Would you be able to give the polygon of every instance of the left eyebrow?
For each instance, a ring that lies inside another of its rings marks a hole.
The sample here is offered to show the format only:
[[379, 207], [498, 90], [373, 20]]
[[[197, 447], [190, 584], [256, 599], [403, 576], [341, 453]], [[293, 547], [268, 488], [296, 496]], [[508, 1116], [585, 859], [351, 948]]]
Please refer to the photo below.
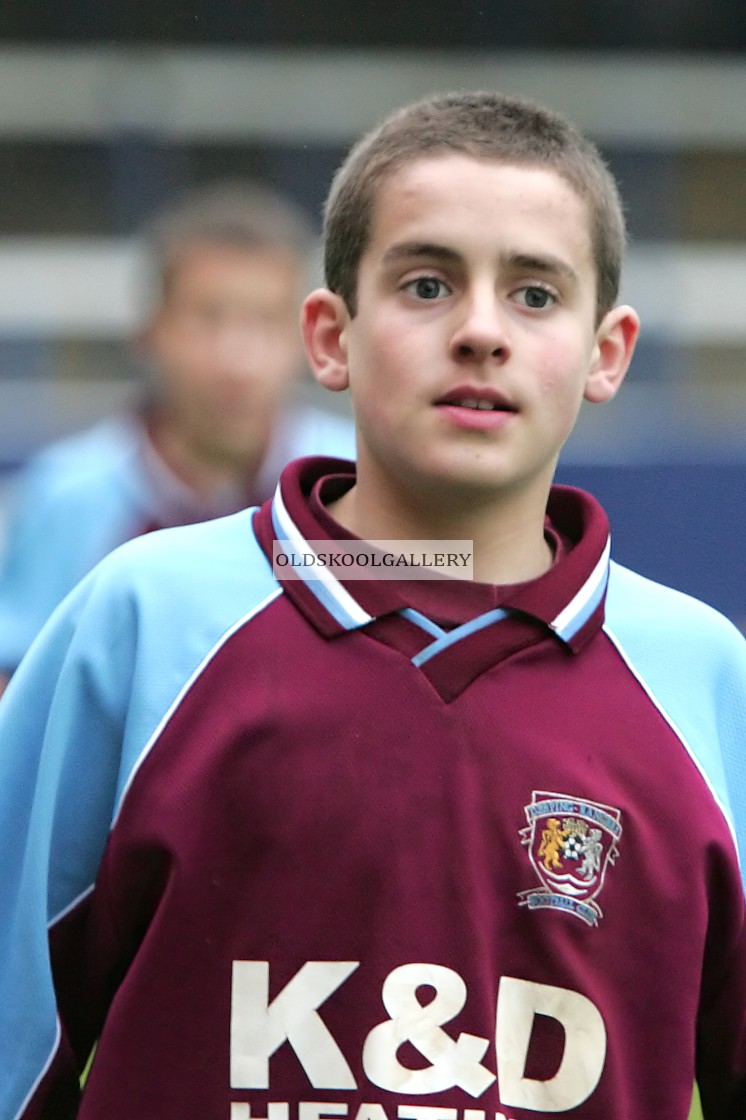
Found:
[[540, 273], [549, 276], [560, 278], [575, 284], [579, 284], [579, 277], [576, 271], [565, 261], [552, 255], [542, 256], [518, 253], [510, 253], [502, 256], [501, 261], [502, 266], [515, 271]]

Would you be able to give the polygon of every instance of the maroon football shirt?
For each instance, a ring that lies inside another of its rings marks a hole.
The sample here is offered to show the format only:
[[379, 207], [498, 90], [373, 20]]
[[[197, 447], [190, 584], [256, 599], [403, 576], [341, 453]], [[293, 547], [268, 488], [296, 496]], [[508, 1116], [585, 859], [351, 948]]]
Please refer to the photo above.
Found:
[[[686, 1120], [696, 1063], [715, 1116], [736, 1120], [746, 1077], [743, 894], [731, 828], [701, 768], [604, 627], [609, 530], [601, 507], [581, 492], [557, 489], [550, 502], [548, 531], [559, 553], [554, 566], [537, 581], [501, 589], [451, 581], [440, 604], [437, 584], [288, 579], [228, 629], [166, 710], [152, 713], [157, 729], [131, 776], [94, 885], [54, 926], [51, 941], [64, 1041], [24, 1116], [63, 1116], [69, 1047], [82, 1063], [94, 1038], [101, 1036], [79, 1113], [80, 1120], [321, 1120], [517, 1120], [565, 1114], [575, 1120]], [[269, 565], [274, 539], [320, 540], [340, 533], [321, 505], [324, 474], [340, 474], [340, 464], [303, 461], [285, 471], [278, 497], [253, 516], [253, 542], [248, 519], [236, 523], [235, 564]], [[210, 611], [221, 581], [205, 566], [183, 603], [183, 627], [162, 632], [158, 662], [130, 669], [132, 706], [148, 694], [148, 673], [167, 675], [193, 616]], [[146, 576], [152, 546], [140, 541], [130, 614], [142, 629], [158, 598]], [[218, 529], [157, 534], [152, 547], [171, 552]], [[124, 639], [111, 657], [138, 659]]]

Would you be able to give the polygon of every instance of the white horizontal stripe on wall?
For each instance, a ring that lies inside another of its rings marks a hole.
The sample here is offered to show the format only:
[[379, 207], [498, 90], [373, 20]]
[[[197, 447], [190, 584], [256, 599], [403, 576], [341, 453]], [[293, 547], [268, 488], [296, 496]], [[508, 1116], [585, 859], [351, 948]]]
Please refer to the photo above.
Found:
[[345, 143], [397, 106], [435, 91], [459, 88], [495, 88], [532, 97], [563, 111], [602, 142], [651, 146], [731, 148], [746, 142], [746, 59], [735, 55], [726, 57], [608, 52], [497, 52], [384, 50], [113, 47], [82, 48], [57, 45], [50, 48], [0, 47], [0, 137], [104, 140], [118, 130], [154, 132], [166, 138], [207, 143], [239, 141]]

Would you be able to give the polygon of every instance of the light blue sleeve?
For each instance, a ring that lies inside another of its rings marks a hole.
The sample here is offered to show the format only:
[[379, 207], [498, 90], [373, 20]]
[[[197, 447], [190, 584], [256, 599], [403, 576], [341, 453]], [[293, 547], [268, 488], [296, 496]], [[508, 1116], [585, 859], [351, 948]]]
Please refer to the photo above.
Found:
[[41, 451], [19, 474], [11, 491], [3, 561], [0, 567], [0, 670], [14, 670], [45, 621], [67, 593], [113, 548], [132, 535], [132, 529], [143, 517], [144, 500], [143, 487], [136, 466], [136, 438], [131, 424], [113, 419]]
[[234, 630], [279, 595], [270, 567], [253, 538], [249, 511], [208, 524], [150, 534], [116, 550], [68, 596], [44, 627], [0, 701], [0, 1118], [15, 1118], [45, 1072], [59, 1044], [60, 1032], [49, 961], [48, 928], [92, 889], [112, 824], [131, 780], [166, 719], [201, 668]]
[[737, 843], [742, 874], [746, 879], [746, 641], [736, 627], [714, 609], [686, 595], [646, 579], [613, 563], [607, 596], [605, 630], [662, 714], [676, 731], [726, 817]]
[[[80, 570], [70, 571], [71, 550], [63, 546], [72, 534], [73, 518], [59, 522], [60, 507], [38, 472], [30, 470], [19, 479], [14, 489], [7, 531], [7, 544], [0, 579], [0, 668], [10, 670], [15, 668], [36, 634], [53, 609], [83, 574]], [[52, 547], [52, 539], [59, 540], [61, 527], [62, 547]]]

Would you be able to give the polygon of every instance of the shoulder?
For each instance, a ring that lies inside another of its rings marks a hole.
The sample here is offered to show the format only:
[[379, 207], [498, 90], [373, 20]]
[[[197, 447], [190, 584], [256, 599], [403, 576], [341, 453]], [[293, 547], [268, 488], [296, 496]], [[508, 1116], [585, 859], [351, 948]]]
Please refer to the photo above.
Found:
[[62, 735], [71, 718], [82, 728], [119, 728], [124, 737], [126, 757], [134, 760], [172, 705], [233, 633], [281, 595], [270, 564], [259, 547], [252, 529], [252, 511], [194, 526], [158, 531], [128, 542], [105, 557], [58, 606], [31, 647], [9, 687], [19, 706], [31, 711], [38, 698], [51, 690], [68, 715], [51, 729], [53, 739]]
[[138, 444], [141, 430], [135, 415], [119, 414], [103, 419], [85, 429], [59, 439], [39, 450], [29, 461], [30, 466], [40, 466], [69, 467], [89, 465], [103, 455], [107, 459], [115, 459], [121, 455], [130, 453]]
[[654, 705], [674, 731], [714, 793], [737, 838], [739, 850], [746, 858], [746, 759], [743, 748], [746, 737], [746, 639], [731, 622], [713, 608], [695, 598], [656, 583], [617, 565], [612, 566], [607, 594], [605, 632]]
[[137, 460], [140, 436], [139, 425], [134, 417], [123, 415], [105, 419], [85, 430], [63, 438], [43, 448], [30, 458], [20, 474], [20, 482], [35, 493], [44, 492], [60, 497], [77, 492], [89, 493], [111, 485], [112, 480], [125, 476]]
[[704, 602], [673, 588], [660, 584], [612, 561], [606, 605], [606, 624], [608, 630], [636, 646], [640, 644], [658, 649], [661, 653], [679, 659], [696, 650], [699, 663], [704, 659], [734, 658], [746, 666], [746, 641], [734, 624], [719, 612]]
[[147, 507], [147, 488], [139, 454], [139, 429], [136, 421], [124, 416], [108, 419], [87, 430], [52, 444], [33, 455], [9, 484], [3, 572], [0, 582], [4, 588], [10, 580], [13, 597], [19, 596], [35, 615], [33, 603], [38, 599], [40, 616], [45, 617], [60, 598], [109, 550], [129, 535]]
[[199, 524], [153, 532], [129, 541], [113, 551], [98, 564], [88, 579], [91, 609], [108, 611], [126, 604], [129, 614], [135, 606], [136, 624], [141, 628], [148, 626], [156, 632], [172, 627], [174, 632], [207, 628], [208, 633], [215, 637], [253, 611], [266, 599], [275, 596], [279, 589], [268, 560], [257, 542], [253, 529], [254, 510], [248, 509], [232, 515]]
[[733, 623], [709, 605], [684, 593], [657, 583], [612, 563], [606, 602], [605, 630], [629, 664], [658, 694], [671, 697], [678, 711], [704, 710], [711, 706], [737, 708], [746, 731], [746, 640]]

